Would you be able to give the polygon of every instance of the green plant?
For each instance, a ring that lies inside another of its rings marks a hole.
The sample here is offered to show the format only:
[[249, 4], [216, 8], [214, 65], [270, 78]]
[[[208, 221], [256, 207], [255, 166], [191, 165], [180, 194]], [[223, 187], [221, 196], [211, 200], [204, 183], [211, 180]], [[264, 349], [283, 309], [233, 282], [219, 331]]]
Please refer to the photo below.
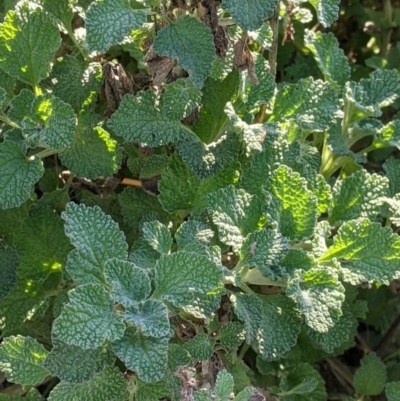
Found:
[[[343, 394], [362, 400], [385, 392], [390, 401], [399, 398], [400, 375], [394, 367], [399, 354], [390, 345], [396, 341], [399, 307], [389, 285], [400, 277], [400, 184], [400, 163], [395, 150], [399, 147], [400, 121], [395, 102], [400, 93], [399, 71], [392, 69], [377, 69], [359, 81], [352, 81], [350, 64], [333, 34], [304, 28], [316, 19], [326, 29], [338, 18], [338, 1], [284, 2], [273, 0], [143, 1], [113, 0], [80, 1], [37, 0], [3, 3], [4, 22], [0, 25], [0, 131], [0, 331], [0, 368], [11, 382], [26, 386], [26, 398], [55, 400], [157, 400], [161, 398], [207, 400], [246, 400], [269, 396], [284, 401], [326, 400], [328, 395], [320, 366], [329, 366]], [[294, 25], [302, 27], [304, 33], [296, 43], [315, 77], [295, 68], [284, 70], [291, 82], [276, 83], [279, 18], [283, 20], [281, 35], [287, 41]], [[355, 335], [366, 353], [354, 375], [336, 357], [353, 348]], [[374, 342], [367, 342], [359, 322], [376, 334]], [[106, 101], [99, 96], [105, 75]], [[112, 58], [124, 65], [106, 64]]]

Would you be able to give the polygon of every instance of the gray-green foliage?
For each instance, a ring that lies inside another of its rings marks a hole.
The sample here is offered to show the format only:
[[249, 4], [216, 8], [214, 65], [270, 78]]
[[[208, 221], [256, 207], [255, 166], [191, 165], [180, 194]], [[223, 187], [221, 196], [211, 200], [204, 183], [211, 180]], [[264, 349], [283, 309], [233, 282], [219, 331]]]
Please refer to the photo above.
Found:
[[[51, 376], [60, 379], [46, 398], [53, 401], [156, 400], [166, 398], [176, 401], [187, 393], [197, 401], [245, 401], [262, 397], [252, 384], [261, 384], [258, 374], [271, 376], [276, 386], [270, 389], [281, 401], [324, 401], [327, 397], [324, 381], [314, 362], [340, 354], [352, 347], [360, 319], [380, 334], [392, 325], [392, 314], [385, 320], [359, 286], [367, 283], [371, 295], [400, 277], [400, 242], [396, 228], [400, 226], [400, 163], [394, 155], [386, 160], [382, 170], [364, 165], [371, 150], [394, 152], [400, 149], [400, 119], [385, 120], [382, 108], [399, 106], [400, 80], [397, 70], [379, 69], [359, 80], [333, 34], [305, 30], [304, 43], [320, 72], [316, 79], [303, 71], [301, 80], [276, 84], [263, 50], [273, 45], [273, 34], [269, 21], [278, 7], [278, 0], [230, 0], [199, 2], [195, 11], [184, 2], [161, 2], [157, 0], [34, 0], [9, 1], [0, 7], [0, 209], [0, 368], [10, 382], [34, 387]], [[381, 359], [372, 352], [364, 357], [354, 375], [354, 396], [372, 396], [385, 392], [389, 401], [399, 399], [399, 381], [391, 380]], [[326, 28], [338, 18], [338, 0], [310, 0], [318, 22]], [[133, 85], [126, 92], [121, 67], [114, 77], [103, 76], [104, 60], [119, 59]], [[245, 355], [256, 355], [257, 374], [248, 367]], [[43, 399], [37, 391], [29, 390], [25, 399]], [[85, 28], [75, 28], [78, 12]], [[106, 83], [105, 100], [100, 93], [105, 79]], [[60, 48], [60, 29], [65, 35]], [[240, 53], [241, 41], [249, 39]]]

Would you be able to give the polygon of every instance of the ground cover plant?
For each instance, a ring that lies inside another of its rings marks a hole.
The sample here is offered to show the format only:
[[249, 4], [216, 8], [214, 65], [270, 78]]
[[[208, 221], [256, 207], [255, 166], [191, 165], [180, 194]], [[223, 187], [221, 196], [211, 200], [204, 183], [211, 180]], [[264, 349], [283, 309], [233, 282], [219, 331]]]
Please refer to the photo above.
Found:
[[0, 4], [0, 368], [0, 401], [21, 399], [61, 401], [251, 400], [255, 401], [400, 400], [398, 280], [400, 276], [400, 144], [399, 13], [394, 2], [319, 0], [185, 0], [6, 0]]

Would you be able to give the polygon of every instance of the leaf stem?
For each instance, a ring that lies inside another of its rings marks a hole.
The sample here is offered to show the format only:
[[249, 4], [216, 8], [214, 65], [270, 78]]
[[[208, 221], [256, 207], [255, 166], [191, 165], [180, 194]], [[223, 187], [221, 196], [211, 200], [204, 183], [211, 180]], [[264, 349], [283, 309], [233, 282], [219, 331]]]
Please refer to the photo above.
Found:
[[82, 47], [81, 47], [79, 43], [76, 39], [74, 34], [71, 28], [68, 28], [67, 31], [70, 38], [75, 46], [78, 50], [82, 56], [84, 60], [84, 61], [88, 62], [89, 60], [89, 58], [85, 54]]
[[1, 113], [0, 116], [0, 121], [2, 121], [8, 125], [14, 128], [19, 128], [21, 127], [17, 124], [11, 121], [5, 114]]
[[244, 356], [250, 347], [250, 345], [249, 344], [245, 342], [242, 346], [237, 358], [239, 359], [237, 360], [242, 360]]
[[39, 152], [34, 155], [35, 157], [44, 158], [55, 154], [59, 152], [59, 150], [49, 149], [44, 149], [43, 151]]

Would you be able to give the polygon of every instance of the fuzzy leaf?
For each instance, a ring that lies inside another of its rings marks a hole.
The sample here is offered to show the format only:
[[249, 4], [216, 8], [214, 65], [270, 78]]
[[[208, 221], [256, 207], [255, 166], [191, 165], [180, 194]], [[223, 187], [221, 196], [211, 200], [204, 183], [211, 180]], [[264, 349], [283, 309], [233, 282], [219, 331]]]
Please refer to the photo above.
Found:
[[114, 352], [120, 359], [124, 361], [127, 368], [137, 372], [139, 379], [145, 382], [155, 382], [163, 379], [165, 375], [167, 367], [168, 345], [168, 338], [160, 338], [146, 337], [132, 328], [128, 328], [123, 337], [112, 344], [112, 348]]
[[43, 363], [48, 353], [45, 348], [34, 339], [30, 337], [23, 337], [19, 335], [5, 338], [0, 346], [0, 370], [6, 374], [7, 379], [11, 382], [26, 385], [35, 385], [41, 382], [49, 375], [49, 371], [43, 367]]
[[71, 23], [74, 13], [72, 6], [72, 0], [61, 1], [55, 0], [39, 0], [39, 2], [47, 12], [51, 14], [60, 21], [63, 25], [64, 29], [71, 31]]
[[[103, 81], [103, 77], [100, 63], [95, 62], [88, 64], [66, 54], [65, 56], [56, 60], [52, 69], [50, 76], [50, 80], [54, 82], [52, 87], [54, 95], [61, 99], [65, 102], [70, 104], [77, 114], [83, 107], [87, 107], [95, 102], [99, 90]], [[58, 0], [53, 0], [59, 3]]]
[[155, 291], [152, 298], [159, 298], [170, 302], [178, 307], [187, 305], [193, 298], [195, 293], [205, 293], [217, 287], [220, 281], [221, 273], [216, 264], [205, 256], [195, 253], [182, 251], [180, 252], [161, 256], [155, 267]]
[[199, 89], [194, 86], [191, 80], [187, 79], [180, 79], [169, 84], [165, 90], [162, 100], [163, 113], [173, 121], [179, 121], [191, 114], [195, 107], [199, 106], [201, 99], [201, 93]]
[[62, 380], [71, 383], [82, 383], [93, 379], [98, 374], [108, 365], [113, 363], [115, 358], [107, 347], [102, 347], [85, 350], [77, 346], [67, 344], [53, 339], [54, 346], [49, 354], [48, 354], [44, 363], [44, 367], [50, 371], [51, 375], [56, 376]]
[[175, 239], [179, 248], [183, 248], [186, 246], [196, 243], [207, 246], [210, 242], [214, 235], [214, 232], [205, 224], [200, 221], [192, 220], [187, 220], [179, 227], [175, 234]]
[[296, 344], [301, 328], [301, 318], [297, 310], [293, 301], [288, 298], [281, 295], [271, 295], [262, 298], [263, 310], [262, 317], [263, 321], [256, 337], [258, 352], [262, 358], [275, 359], [282, 357], [288, 350]]
[[197, 88], [201, 88], [205, 80], [211, 73], [215, 56], [215, 48], [211, 31], [207, 26], [195, 18], [189, 16], [185, 16], [173, 22], [158, 32], [157, 36], [154, 42], [154, 50], [161, 56], [166, 56], [175, 58], [180, 66], [188, 72], [191, 79]]
[[128, 0], [103, 0], [92, 2], [86, 13], [85, 25], [87, 30], [87, 39], [90, 51], [94, 50], [105, 53], [111, 46], [117, 44], [122, 41], [124, 37], [128, 35], [131, 30], [140, 28], [146, 21], [146, 13], [142, 10], [135, 10], [131, 8]]
[[74, 384], [62, 381], [54, 387], [49, 396], [48, 401], [78, 401], [84, 400], [119, 401], [128, 399], [128, 394], [126, 386], [126, 381], [118, 368], [114, 366], [108, 366], [91, 380], [78, 384]]
[[331, 224], [336, 224], [361, 217], [373, 219], [380, 213], [380, 207], [383, 202], [382, 198], [387, 194], [389, 183], [388, 178], [375, 174], [370, 174], [365, 170], [358, 170], [350, 176], [340, 180], [338, 179], [333, 189], [333, 194], [332, 207], [329, 220]]
[[235, 251], [240, 249], [245, 238], [248, 234], [261, 228], [265, 221], [263, 214], [264, 206], [258, 197], [250, 195], [241, 189], [237, 190], [232, 186], [219, 189], [207, 196], [208, 202], [208, 207], [212, 215], [213, 222], [218, 228], [219, 236], [222, 242], [233, 247]]
[[323, 268], [314, 268], [304, 273], [302, 270], [297, 270], [294, 277], [288, 281], [288, 285], [286, 291], [287, 296], [296, 302], [298, 309], [304, 314], [306, 323], [310, 328], [318, 332], [326, 332], [336, 324], [342, 314], [342, 304], [345, 297], [344, 292], [344, 288], [336, 275]]
[[311, 78], [302, 79], [294, 84], [286, 84], [278, 93], [275, 100], [275, 104], [272, 117], [269, 121], [282, 121], [280, 120], [293, 121], [301, 129], [308, 131], [321, 132], [327, 130], [335, 121], [335, 117], [338, 116], [340, 104], [337, 94], [333, 88], [328, 82], [324, 82], [320, 80], [315, 81]]
[[69, 255], [66, 269], [71, 276], [77, 281], [83, 283], [104, 282], [103, 272], [104, 264], [110, 258], [127, 259], [127, 246], [123, 232], [119, 229], [118, 224], [102, 211], [98, 206], [88, 207], [83, 204], [78, 205], [70, 202], [66, 207], [66, 211], [62, 213], [62, 217], [65, 221], [65, 232], [75, 249]]
[[0, 317], [0, 329], [3, 335], [20, 327], [24, 323], [28, 321], [35, 316], [38, 317], [46, 312], [49, 302], [49, 298], [46, 297], [41, 285], [36, 282], [19, 280], [17, 284], [4, 298], [0, 299], [0, 310], [2, 311]]
[[[313, 368], [309, 363], [299, 363], [291, 370], [286, 371], [281, 378], [280, 383], [280, 391], [286, 394], [282, 398], [283, 401], [324, 401], [327, 399], [327, 395], [324, 382], [318, 371]], [[304, 391], [299, 391], [299, 385], [302, 385]], [[311, 378], [315, 380], [307, 382]], [[312, 390], [306, 393], [304, 390]]]
[[245, 333], [246, 341], [249, 345], [254, 338], [255, 338], [263, 323], [263, 302], [257, 296], [250, 294], [235, 293], [235, 295], [232, 294], [230, 297], [232, 303], [236, 314], [239, 319], [244, 322], [245, 328]]
[[264, 228], [260, 231], [255, 231], [247, 236], [240, 251], [240, 261], [241, 265], [245, 266], [258, 268], [264, 276], [275, 279], [275, 273], [274, 266], [278, 264], [280, 260], [284, 257], [289, 250], [289, 241], [276, 231]]
[[151, 91], [141, 91], [136, 96], [130, 95], [125, 95], [118, 109], [112, 116], [108, 123], [109, 127], [126, 140], [132, 142], [138, 142], [144, 146], [155, 147], [168, 144], [170, 142], [175, 142], [182, 138], [185, 133], [185, 127], [177, 120], [171, 120], [164, 112], [161, 108], [155, 92]]
[[225, 370], [223, 370], [219, 372], [218, 373], [215, 384], [215, 389], [214, 389], [216, 397], [220, 400], [229, 400], [234, 388], [234, 380], [232, 375]]
[[385, 393], [388, 400], [389, 401], [397, 401], [400, 397], [400, 382], [389, 382], [391, 383], [387, 383], [385, 387]]
[[310, 0], [309, 2], [311, 3], [317, 12], [317, 16], [318, 20], [325, 28], [330, 26], [338, 19], [339, 11], [339, 4], [340, 0]]
[[335, 257], [341, 264], [341, 270], [344, 281], [349, 282], [354, 285], [360, 284], [363, 282], [376, 282], [382, 284], [388, 285], [393, 279], [400, 278], [400, 239], [393, 233], [389, 227], [383, 227], [377, 223], [373, 223], [366, 219], [357, 219], [343, 224], [339, 229], [332, 246], [328, 249], [326, 253], [319, 258], [320, 263], [331, 262]]
[[168, 310], [165, 304], [158, 300], [149, 299], [141, 303], [128, 307], [125, 311], [125, 320], [129, 323], [139, 328], [144, 335], [156, 338], [166, 337], [170, 336], [171, 332], [168, 315]]
[[193, 359], [201, 361], [205, 361], [209, 359], [212, 355], [214, 351], [215, 340], [204, 333], [200, 333], [184, 344], [183, 348], [189, 352]]
[[361, 363], [360, 361], [361, 366], [357, 370], [354, 375], [354, 379], [353, 383], [355, 391], [359, 394], [368, 396], [371, 395], [376, 395], [380, 394], [383, 390], [386, 383], [386, 367], [379, 357], [374, 353], [370, 353], [362, 358]]
[[27, 1], [19, 3], [15, 11], [10, 11], [7, 13], [3, 24], [0, 24], [0, 68], [10, 75], [34, 87], [36, 87], [43, 78], [47, 77], [54, 54], [60, 45], [61, 39], [57, 28], [50, 17], [36, 4]]
[[237, 322], [229, 322], [221, 327], [220, 332], [220, 341], [222, 346], [228, 348], [235, 349], [233, 348], [238, 348], [245, 338], [245, 331], [243, 325]]
[[29, 218], [25, 219], [22, 228], [15, 233], [14, 244], [18, 253], [20, 262], [18, 270], [19, 275], [25, 279], [43, 281], [47, 278], [49, 274], [62, 271], [65, 266], [68, 252], [72, 249], [67, 237], [65, 236], [63, 223], [59, 216], [46, 206], [33, 209]]
[[15, 286], [17, 283], [17, 269], [19, 264], [19, 260], [17, 252], [12, 248], [2, 244], [0, 247], [0, 276], [2, 279], [0, 282], [0, 299], [4, 298]]
[[89, 179], [95, 179], [100, 176], [109, 177], [116, 173], [120, 165], [122, 157], [121, 153], [117, 146], [117, 142], [110, 137], [109, 133], [99, 126], [94, 127], [97, 121], [96, 117], [92, 114], [86, 114], [79, 116], [78, 121], [77, 131], [70, 146], [60, 153], [60, 158], [63, 164], [67, 166], [73, 173], [79, 177], [85, 177]]
[[393, 120], [386, 125], [381, 128], [376, 138], [374, 138], [374, 144], [377, 148], [382, 147], [386, 147], [391, 146], [395, 147], [400, 148], [400, 120]]
[[71, 106], [60, 99], [49, 94], [45, 94], [35, 98], [31, 105], [31, 113], [29, 117], [25, 118], [22, 122], [22, 132], [28, 143], [31, 147], [35, 147], [39, 145], [44, 144], [52, 149], [59, 150], [63, 149], [70, 145], [74, 137], [76, 121], [76, 117]]
[[289, 167], [281, 166], [273, 174], [271, 180], [270, 190], [276, 199], [277, 212], [279, 223], [281, 233], [288, 238], [301, 240], [305, 238], [309, 238], [313, 235], [317, 219], [318, 212], [317, 208], [318, 200], [307, 188], [307, 181], [297, 173], [292, 171]]
[[8, 116], [12, 121], [21, 126], [24, 118], [30, 116], [31, 112], [31, 106], [35, 98], [35, 94], [31, 91], [25, 88], [20, 91], [20, 93], [11, 100], [10, 105], [10, 109], [8, 112]]
[[325, 79], [331, 83], [333, 87], [338, 90], [343, 87], [350, 77], [350, 69], [349, 62], [342, 49], [340, 49], [338, 41], [332, 33], [325, 34], [320, 32], [315, 33], [309, 29], [305, 35], [305, 44], [311, 51]]
[[114, 303], [110, 295], [104, 288], [97, 284], [89, 284], [79, 286], [69, 292], [69, 301], [64, 307], [60, 315], [53, 323], [53, 334], [62, 341], [70, 345], [75, 345], [85, 349], [95, 348], [103, 344], [105, 340], [114, 341], [122, 337], [125, 327], [122, 316], [118, 315], [114, 307]]
[[44, 172], [44, 168], [40, 158], [33, 156], [27, 157], [19, 144], [11, 142], [4, 142], [0, 144], [0, 167], [1, 171], [0, 180], [0, 209], [4, 209], [16, 207], [25, 202], [30, 196], [32, 190], [32, 186], [40, 179]]
[[166, 226], [157, 221], [153, 221], [151, 222], [144, 222], [142, 230], [144, 239], [148, 242], [151, 247], [161, 254], [167, 254], [169, 251], [173, 242], [170, 232]]
[[106, 282], [112, 285], [111, 294], [115, 302], [120, 303], [125, 307], [131, 306], [147, 298], [151, 291], [151, 285], [150, 280], [146, 271], [136, 266], [130, 262], [117, 259], [110, 259], [105, 262], [104, 267], [104, 275]]
[[222, 7], [230, 12], [234, 20], [243, 30], [248, 31], [256, 30], [261, 27], [264, 20], [269, 19], [273, 15], [274, 11], [278, 4], [278, 0], [223, 0]]

